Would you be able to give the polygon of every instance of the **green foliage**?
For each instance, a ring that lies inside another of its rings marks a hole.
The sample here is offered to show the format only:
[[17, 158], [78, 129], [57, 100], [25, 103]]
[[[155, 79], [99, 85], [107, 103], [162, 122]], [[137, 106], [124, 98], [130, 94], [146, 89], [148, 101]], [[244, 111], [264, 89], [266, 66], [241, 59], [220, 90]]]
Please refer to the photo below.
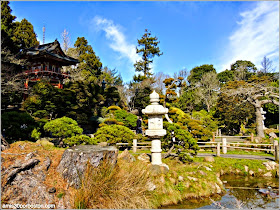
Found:
[[199, 66], [192, 69], [189, 76], [188, 77], [188, 83], [189, 81], [190, 85], [193, 85], [198, 82], [201, 81], [203, 75], [208, 72], [215, 72], [216, 74], [216, 70], [213, 66], [213, 65], [204, 64], [204, 65]]
[[137, 48], [136, 46], [136, 53], [142, 55], [142, 60], [136, 62], [134, 65], [136, 72], [143, 72], [144, 76], [143, 80], [149, 77], [151, 77], [152, 73], [150, 72], [151, 68], [148, 66], [153, 62], [152, 58], [157, 55], [157, 56], [161, 56], [160, 50], [158, 46], [159, 42], [157, 37], [151, 37], [151, 32], [150, 32], [146, 29], [145, 28], [145, 32], [141, 39], [138, 40], [138, 46], [142, 48]]
[[224, 126], [223, 132], [229, 134], [233, 135], [234, 134], [238, 134], [240, 131], [241, 125], [247, 126], [253, 123], [254, 123], [255, 111], [254, 106], [252, 105], [248, 102], [243, 103], [243, 98], [239, 96], [230, 96], [224, 93], [224, 90], [234, 90], [241, 86], [245, 85], [245, 81], [230, 81], [224, 85], [220, 94], [218, 100], [216, 107], [215, 117], [219, 119], [219, 123]]
[[[179, 157], [182, 162], [192, 161], [191, 156], [195, 156], [196, 155], [199, 148], [197, 144], [197, 142], [187, 130], [182, 126], [176, 123], [170, 124], [172, 123], [164, 122], [164, 127], [167, 131], [167, 135], [165, 135], [162, 139], [162, 148], [166, 151], [168, 151], [172, 146], [173, 144], [175, 152]], [[172, 136], [172, 132], [174, 132], [174, 134], [176, 141], [174, 142], [173, 143]]]
[[218, 73], [217, 77], [218, 79], [221, 83], [225, 83], [229, 81], [233, 81], [234, 79], [234, 72], [231, 70], [226, 69], [226, 70], [219, 73]]
[[13, 36], [12, 39], [17, 47], [19, 49], [23, 49], [33, 47], [37, 45], [39, 45], [39, 43], [36, 38], [37, 35], [35, 34], [34, 30], [33, 25], [24, 18], [24, 19], [21, 20], [21, 22], [16, 22], [15, 24], [15, 28], [13, 32]]
[[35, 121], [28, 113], [24, 112], [10, 111], [12, 112], [8, 112], [2, 113], [1, 118], [1, 128], [3, 133], [4, 133], [6, 139], [10, 144], [14, 141], [21, 140], [30, 140], [33, 129], [37, 127], [37, 123]]
[[120, 143], [120, 142], [125, 143], [132, 143], [133, 139], [135, 138], [135, 134], [128, 128], [124, 126], [120, 125], [109, 125], [99, 128], [98, 130], [95, 134], [95, 136], [94, 138], [96, 142], [107, 142], [111, 144]]
[[88, 45], [88, 41], [83, 37], [78, 37], [74, 45], [75, 46], [79, 56], [78, 58], [80, 62], [78, 67], [82, 74], [85, 78], [91, 76], [100, 76], [101, 72], [102, 64], [100, 61], [99, 57], [95, 55], [95, 53], [92, 48], [91, 45]]
[[36, 140], [40, 139], [41, 135], [41, 132], [36, 128], [34, 128], [31, 134], [31, 138], [34, 138]]
[[78, 135], [74, 136], [66, 138], [63, 139], [63, 142], [68, 145], [71, 146], [77, 145], [84, 144], [96, 145], [97, 143], [94, 138], [91, 138], [85, 135]]
[[51, 132], [53, 136], [61, 138], [65, 138], [70, 137], [77, 135], [82, 134], [83, 130], [83, 129], [79, 127], [77, 122], [74, 120], [70, 118], [66, 117], [61, 117], [63, 118], [60, 118], [53, 120], [50, 121], [44, 125], [44, 130], [48, 132]]
[[114, 113], [116, 120], [123, 123], [124, 125], [125, 126], [131, 129], [135, 129], [136, 126], [137, 116], [133, 114], [126, 112], [128, 111], [122, 110], [116, 110]]

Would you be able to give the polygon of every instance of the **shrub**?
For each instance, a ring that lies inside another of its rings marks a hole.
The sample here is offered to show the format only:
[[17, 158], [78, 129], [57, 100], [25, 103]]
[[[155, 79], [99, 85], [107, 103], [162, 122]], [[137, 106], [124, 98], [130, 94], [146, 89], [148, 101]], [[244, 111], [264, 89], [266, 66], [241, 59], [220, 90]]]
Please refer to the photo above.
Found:
[[129, 113], [124, 110], [116, 110], [114, 113], [116, 120], [125, 124], [123, 125], [131, 129], [135, 129], [136, 126], [137, 116], [133, 114]]
[[109, 105], [108, 110], [113, 111], [117, 110], [121, 110], [122, 109], [118, 106], [112, 105], [114, 106], [110, 106]]
[[[187, 130], [183, 129], [183, 126], [180, 125], [175, 123], [172, 124], [167, 122], [164, 122], [164, 127], [167, 131], [167, 135], [165, 135], [162, 139], [162, 148], [166, 151], [168, 151], [173, 145], [174, 147], [175, 153], [177, 154], [182, 162], [190, 161], [192, 160], [190, 156], [190, 155], [194, 156], [196, 155], [199, 148], [197, 144], [197, 142]], [[175, 142], [173, 142], [172, 137], [172, 131], [174, 131]]]
[[35, 128], [34, 128], [31, 134], [31, 137], [35, 139], [36, 140], [40, 139], [41, 135], [41, 132]]
[[93, 139], [95, 138], [91, 138], [85, 135], [76, 135], [78, 136], [74, 136], [63, 139], [63, 142], [68, 145], [71, 146], [77, 145], [84, 144], [96, 145], [98, 143]]
[[50, 114], [45, 110], [39, 110], [34, 113], [33, 114], [34, 117], [43, 118], [48, 116]]
[[6, 112], [1, 115], [1, 124], [2, 132], [5, 136], [6, 140], [10, 143], [11, 143], [18, 140], [30, 140], [31, 138], [31, 134], [32, 130], [38, 126], [34, 119], [27, 113], [25, 112], [10, 111], [12, 112]]
[[77, 135], [82, 134], [83, 130], [83, 129], [79, 127], [77, 122], [74, 120], [70, 118], [66, 117], [62, 117], [54, 120], [52, 120], [44, 125], [44, 130], [48, 132], [51, 132], [53, 136], [61, 138], [65, 138], [70, 137]]
[[107, 142], [112, 144], [117, 143], [123, 142], [124, 143], [132, 143], [133, 139], [135, 136], [135, 134], [128, 128], [124, 126], [120, 125], [107, 125], [97, 129], [99, 130], [95, 133], [95, 137], [94, 138], [96, 142]]

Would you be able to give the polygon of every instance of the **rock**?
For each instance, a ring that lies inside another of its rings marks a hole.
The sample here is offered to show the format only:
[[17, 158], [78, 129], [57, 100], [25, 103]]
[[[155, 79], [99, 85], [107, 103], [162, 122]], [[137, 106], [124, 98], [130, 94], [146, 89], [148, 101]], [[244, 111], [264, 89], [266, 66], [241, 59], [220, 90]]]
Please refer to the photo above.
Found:
[[250, 170], [249, 169], [249, 174], [250, 176], [254, 176], [254, 171]]
[[183, 176], [179, 176], [178, 179], [178, 181], [182, 182], [183, 180], [184, 182], [184, 177]]
[[205, 173], [207, 172], [205, 172], [201, 170], [200, 170], [197, 172], [204, 176], [208, 175]]
[[148, 181], [146, 185], [148, 191], [154, 191], [156, 189], [156, 185], [150, 181]]
[[217, 186], [217, 184], [218, 183], [215, 183], [216, 193], [219, 194], [223, 191], [221, 189], [218, 184]]
[[24, 150], [25, 148], [25, 146], [23, 145], [19, 145], [21, 144], [18, 145], [21, 150]]
[[220, 175], [224, 175], [224, 172], [222, 168], [220, 171]]
[[3, 151], [10, 148], [10, 146], [8, 142], [7, 142], [3, 136], [2, 134], [1, 137], [1, 151]]
[[207, 171], [212, 171], [212, 169], [206, 166], [204, 166]]
[[176, 185], [177, 183], [176, 179], [175, 179], [171, 177], [169, 179], [173, 185]]
[[150, 157], [145, 153], [140, 154], [137, 158], [137, 159], [146, 163], [150, 163]]
[[35, 154], [31, 152], [32, 153], [28, 153], [25, 158], [25, 160], [28, 160], [36, 156], [35, 155]]
[[238, 169], [236, 169], [236, 174], [240, 174], [241, 171]]
[[168, 165], [164, 164], [158, 165], [153, 165], [151, 164], [149, 168], [151, 173], [151, 175], [156, 176], [160, 174], [167, 174], [169, 172], [169, 168]]
[[51, 142], [46, 139], [42, 138], [44, 139], [37, 140], [36, 143], [37, 143], [43, 146], [43, 147], [46, 146], [54, 146], [54, 143]]
[[223, 181], [223, 183], [227, 183], [227, 181]]
[[54, 187], [52, 187], [48, 189], [48, 192], [51, 193], [55, 193], [56, 192], [56, 188]]
[[207, 162], [214, 162], [214, 160], [215, 162], [214, 157], [210, 156], [206, 156], [205, 158], [204, 156], [204, 161]]
[[122, 153], [118, 155], [118, 159], [122, 159], [127, 161], [128, 162], [132, 162], [136, 161], [136, 160], [133, 155], [130, 154], [126, 148]]
[[98, 146], [104, 147], [102, 146], [107, 146], [109, 144], [106, 142], [101, 142], [97, 144], [99, 145]]
[[161, 176], [160, 178], [160, 182], [164, 184], [165, 184], [165, 180], [164, 176]]
[[258, 172], [261, 173], [263, 172], [263, 170], [259, 168], [258, 167]]
[[43, 163], [44, 166], [46, 171], [48, 170], [52, 162], [50, 158], [48, 157], [46, 157], [46, 159]]
[[76, 188], [79, 188], [81, 184], [81, 179], [80, 175], [84, 176], [83, 175], [86, 169], [88, 161], [93, 167], [98, 167], [102, 160], [108, 162], [108, 164], [115, 165], [117, 161], [118, 149], [112, 146], [101, 147], [96, 145], [79, 145], [65, 150], [63, 154], [60, 162], [57, 168], [57, 170], [63, 177], [69, 183]]
[[187, 176], [188, 179], [194, 181], [198, 181], [198, 179], [194, 177]]
[[216, 173], [216, 176], [219, 177], [220, 177], [220, 173]]
[[247, 174], [249, 169], [248, 166], [245, 165], [244, 168], [246, 173], [247, 171]]
[[268, 172], [262, 175], [265, 177], [272, 177], [272, 173], [270, 172]]
[[36, 169], [40, 161], [36, 159], [31, 159], [27, 161], [23, 162], [22, 161], [20, 166], [16, 165], [13, 165], [8, 168], [6, 173], [1, 175], [6, 181], [6, 185], [2, 189], [1, 195], [8, 199], [7, 203], [15, 203], [20, 204], [24, 203], [31, 204], [42, 204], [40, 205], [49, 204], [54, 204], [54, 195], [49, 195], [47, 188], [43, 182], [43, 178], [42, 177], [46, 175], [41, 171], [37, 174], [35, 174]]
[[269, 162], [264, 162], [263, 165], [265, 165], [267, 170], [273, 170], [278, 167], [279, 164], [275, 163], [277, 162], [271, 161], [267, 161]]
[[220, 178], [217, 177], [217, 180], [220, 186], [223, 186], [223, 183]]
[[20, 166], [21, 167], [16, 166], [16, 168], [12, 169], [8, 174], [6, 178], [6, 184], [4, 185], [10, 184], [11, 184], [11, 183], [17, 175], [17, 174], [21, 172], [21, 171], [28, 170], [31, 168], [32, 168], [40, 162], [38, 159], [32, 159], [28, 161]]

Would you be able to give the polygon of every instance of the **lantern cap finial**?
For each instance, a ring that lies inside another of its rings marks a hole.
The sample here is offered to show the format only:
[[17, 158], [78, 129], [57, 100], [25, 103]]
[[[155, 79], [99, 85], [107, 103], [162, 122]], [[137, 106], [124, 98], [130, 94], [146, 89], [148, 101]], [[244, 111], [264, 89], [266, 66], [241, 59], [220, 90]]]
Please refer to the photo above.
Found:
[[160, 102], [159, 98], [159, 94], [157, 93], [156, 93], [155, 89], [150, 95], [150, 102], [153, 104], [158, 104], [159, 100]]

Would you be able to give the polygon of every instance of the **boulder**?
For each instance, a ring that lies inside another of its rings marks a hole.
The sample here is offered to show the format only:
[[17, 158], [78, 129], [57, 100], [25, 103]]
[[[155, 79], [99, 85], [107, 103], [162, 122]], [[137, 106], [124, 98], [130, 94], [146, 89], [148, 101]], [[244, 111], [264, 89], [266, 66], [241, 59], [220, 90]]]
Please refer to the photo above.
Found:
[[205, 172], [201, 170], [200, 170], [197, 172], [204, 176], [208, 175], [205, 173], [207, 172]]
[[151, 161], [150, 162], [150, 157], [145, 153], [140, 154], [137, 158], [137, 159], [146, 163], [150, 163]]
[[54, 143], [51, 142], [46, 139], [42, 138], [44, 139], [37, 140], [36, 143], [37, 143], [43, 146], [43, 147], [46, 146], [54, 146]]
[[118, 155], [118, 159], [122, 159], [128, 162], [132, 162], [136, 161], [135, 157], [129, 153], [127, 149], [125, 149], [122, 153]]
[[269, 162], [264, 162], [263, 165], [265, 165], [267, 170], [273, 170], [277, 168], [279, 164], [275, 163], [277, 162], [271, 161], [267, 161]]
[[249, 169], [249, 174], [250, 176], [254, 176], [254, 171], [250, 170]]
[[75, 188], [79, 188], [81, 184], [81, 180], [87, 167], [87, 163], [91, 164], [94, 167], [98, 167], [102, 161], [106, 161], [110, 164], [115, 165], [117, 161], [118, 149], [112, 146], [101, 147], [96, 145], [80, 145], [67, 149], [63, 154], [61, 160], [57, 168], [57, 171], [62, 174], [63, 178], [67, 180], [68, 183]]
[[198, 179], [194, 177], [187, 176], [188, 179], [194, 181], [198, 181]]
[[158, 165], [153, 165], [151, 164], [149, 168], [151, 173], [151, 175], [156, 176], [160, 174], [167, 174], [169, 170], [169, 169], [168, 165], [164, 164]]
[[181, 181], [179, 182], [184, 181], [184, 177], [183, 176], [179, 176], [178, 179], [178, 181]]
[[206, 156], [205, 158], [204, 156], [204, 161], [207, 162], [214, 162], [214, 160], [215, 162], [214, 157], [210, 156]]
[[266, 177], [272, 177], [272, 173], [270, 172], [265, 173], [263, 176]]
[[2, 134], [1, 136], [1, 151], [5, 150], [9, 148], [10, 148], [10, 146], [8, 142], [7, 142], [3, 136]]
[[156, 185], [150, 181], [148, 181], [146, 185], [148, 191], [154, 191], [156, 189]]

